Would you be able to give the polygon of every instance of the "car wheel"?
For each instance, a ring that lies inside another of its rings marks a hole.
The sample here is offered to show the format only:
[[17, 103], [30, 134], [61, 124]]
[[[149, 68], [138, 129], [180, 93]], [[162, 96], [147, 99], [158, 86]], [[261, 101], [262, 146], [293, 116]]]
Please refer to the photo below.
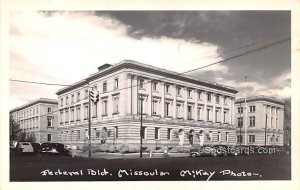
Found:
[[190, 157], [196, 157], [198, 156], [194, 153], [190, 155], [192, 156]]

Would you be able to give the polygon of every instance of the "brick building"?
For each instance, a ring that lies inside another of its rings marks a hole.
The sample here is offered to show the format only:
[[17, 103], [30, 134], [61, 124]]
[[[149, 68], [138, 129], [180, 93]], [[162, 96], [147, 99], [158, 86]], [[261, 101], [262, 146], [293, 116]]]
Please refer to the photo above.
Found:
[[59, 138], [61, 142], [65, 144], [82, 145], [88, 142], [88, 100], [89, 88], [99, 91], [100, 99], [96, 104], [92, 103], [91, 109], [92, 121], [91, 139], [93, 143], [105, 142], [115, 144], [122, 143], [139, 144], [140, 138], [140, 121], [141, 105], [143, 105], [143, 121], [142, 134], [144, 146], [178, 145], [211, 144], [227, 144], [234, 145], [236, 142], [236, 136], [234, 124], [234, 99], [237, 92], [234, 88], [202, 80], [185, 75], [133, 61], [129, 60], [125, 60], [114, 65], [106, 64], [99, 67], [97, 72], [82, 80], [57, 92], [59, 104]]
[[236, 127], [237, 140], [237, 144], [245, 144], [245, 135], [246, 111], [247, 113], [247, 125], [246, 129], [247, 135], [247, 145], [265, 145], [265, 140], [267, 145], [283, 145], [283, 131], [284, 109], [284, 105], [283, 101], [271, 97], [263, 96], [256, 96], [254, 97], [247, 97], [246, 100], [247, 110], [245, 104], [245, 99], [243, 98], [236, 99], [235, 103], [236, 115], [236, 121], [237, 129]]
[[58, 121], [57, 114], [58, 104], [57, 100], [51, 99], [42, 98], [35, 100], [14, 109], [10, 111], [10, 115], [11, 115], [15, 122], [17, 122], [22, 130], [26, 133], [26, 137], [33, 137], [35, 142], [57, 142], [57, 137]]

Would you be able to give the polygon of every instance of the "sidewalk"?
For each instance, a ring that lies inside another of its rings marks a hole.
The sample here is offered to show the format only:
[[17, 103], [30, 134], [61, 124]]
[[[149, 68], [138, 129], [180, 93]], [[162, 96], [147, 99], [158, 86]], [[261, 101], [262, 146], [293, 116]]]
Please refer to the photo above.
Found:
[[[117, 153], [99, 152], [94, 152], [96, 153], [92, 153], [92, 158], [107, 159], [135, 159], [140, 158], [140, 153], [127, 153], [125, 154], [121, 153]], [[150, 158], [150, 153], [143, 152], [143, 158], [149, 158], [147, 159], [156, 158], [164, 158], [163, 153], [152, 153], [152, 155]], [[189, 153], [168, 153], [168, 157], [189, 157]], [[86, 152], [82, 152], [77, 150], [75, 151], [74, 152], [74, 157], [88, 157], [88, 151]]]

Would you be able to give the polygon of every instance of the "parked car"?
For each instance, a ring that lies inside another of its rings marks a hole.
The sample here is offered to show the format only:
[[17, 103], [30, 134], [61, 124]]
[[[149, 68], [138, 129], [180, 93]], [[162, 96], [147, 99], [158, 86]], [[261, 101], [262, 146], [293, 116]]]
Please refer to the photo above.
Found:
[[33, 148], [34, 152], [39, 153], [41, 151], [41, 147], [40, 143], [32, 142], [31, 143], [31, 144]]
[[213, 157], [217, 156], [217, 153], [215, 148], [209, 145], [203, 145], [205, 146], [196, 147], [192, 147], [190, 150], [190, 156], [193, 157], [208, 156], [215, 156]]
[[34, 149], [31, 143], [29, 142], [18, 142], [17, 147], [17, 151], [23, 153], [34, 152]]
[[45, 153], [57, 155], [68, 155], [70, 154], [69, 150], [66, 149], [64, 145], [65, 144], [57, 143], [42, 143], [41, 146], [40, 152], [43, 153]]

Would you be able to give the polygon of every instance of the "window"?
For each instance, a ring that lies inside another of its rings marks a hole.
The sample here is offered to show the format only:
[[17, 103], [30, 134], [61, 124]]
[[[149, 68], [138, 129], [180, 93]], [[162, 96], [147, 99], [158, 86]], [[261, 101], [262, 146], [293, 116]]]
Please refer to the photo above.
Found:
[[88, 97], [88, 89], [86, 89], [85, 92], [85, 99], [89, 98]]
[[221, 140], [221, 132], [218, 132], [217, 139], [218, 142], [222, 141]]
[[66, 96], [66, 105], [68, 105], [69, 101], [68, 97], [69, 98], [70, 97]]
[[203, 108], [199, 107], [197, 109], [197, 114], [198, 120], [203, 120], [203, 114], [202, 111], [203, 113]]
[[63, 111], [60, 111], [60, 123], [63, 123]]
[[250, 127], [256, 126], [255, 125], [255, 116], [251, 116], [250, 119]]
[[215, 110], [215, 122], [220, 122], [220, 110]]
[[107, 83], [105, 81], [103, 84], [103, 92], [107, 92]]
[[160, 131], [158, 127], [155, 127], [155, 139], [158, 140], [159, 138], [159, 131]]
[[238, 113], [243, 113], [243, 107], [238, 107]]
[[107, 99], [103, 99], [102, 105], [103, 103], [102, 108], [103, 108], [102, 113], [103, 116], [107, 115]]
[[139, 96], [138, 101], [138, 110], [137, 108], [138, 114], [141, 114], [142, 111], [144, 115], [145, 111], [145, 100], [146, 102], [145, 97], [143, 97]]
[[229, 140], [229, 132], [226, 132], [225, 139], [226, 142], [230, 141]]
[[170, 93], [170, 85], [166, 85], [165, 88], [166, 86], [165, 91], [166, 89], [166, 93]]
[[243, 125], [243, 118], [241, 117], [239, 118], [238, 119], [238, 127], [242, 127]]
[[191, 121], [192, 117], [192, 106], [190, 105], [189, 104], [187, 108], [188, 114], [187, 112], [188, 116], [187, 114], [188, 119], [190, 119]]
[[192, 98], [192, 90], [189, 89], [188, 92], [188, 97], [191, 98]]
[[211, 121], [210, 114], [211, 109], [209, 108], [207, 108], [207, 121]]
[[279, 143], [279, 138], [281, 137], [277, 136], [276, 139], [276, 143]]
[[51, 113], [52, 112], [52, 108], [50, 107], [48, 107], [47, 111], [49, 112], [47, 113]]
[[92, 117], [97, 117], [97, 110], [98, 104], [93, 102], [91, 103], [92, 107]]
[[78, 92], [77, 95], [77, 102], [80, 101], [80, 92]]
[[66, 109], [65, 112], [65, 123], [69, 122], [69, 109]]
[[224, 114], [223, 123], [228, 123], [228, 112], [230, 111], [226, 110], [225, 109]]
[[216, 103], [219, 104], [220, 102], [220, 96], [218, 95], [216, 95]]
[[212, 141], [213, 139], [213, 132], [211, 131], [209, 131], [209, 141]]
[[181, 87], [177, 87], [177, 95], [180, 96], [181, 96]]
[[87, 119], [88, 117], [88, 104], [85, 104], [84, 107], [84, 119]]
[[142, 89], [144, 88], [144, 79], [140, 79], [139, 82], [139, 88]]
[[278, 118], [276, 118], [275, 128], [277, 128], [278, 124]]
[[255, 112], [255, 106], [250, 106], [250, 112]]
[[80, 115], [81, 116], [80, 110], [80, 106], [77, 106], [76, 109], [76, 120], [78, 121], [82, 120], [81, 119]]
[[255, 141], [255, 135], [249, 135], [249, 143], [254, 143]]
[[237, 143], [242, 143], [243, 141], [243, 136], [241, 135], [237, 135]]
[[166, 102], [165, 105], [165, 116], [170, 116], [170, 102]]
[[52, 118], [53, 117], [47, 117], [47, 127], [50, 127], [51, 128], [53, 123], [51, 122], [53, 121]]
[[273, 128], [273, 117], [271, 117], [271, 128]]
[[158, 114], [157, 111], [157, 101], [155, 100], [153, 100], [152, 105], [153, 103], [152, 108], [152, 113], [153, 115], [157, 115]]
[[52, 141], [52, 134], [47, 134], [47, 141], [50, 142]]
[[209, 92], [207, 95], [207, 101], [210, 102], [211, 102], [211, 94]]
[[171, 140], [171, 130], [173, 129], [169, 128], [167, 130], [167, 139], [170, 140]]
[[118, 89], [119, 88], [118, 83], [118, 78], [115, 78], [114, 81], [114, 89]]
[[142, 139], [146, 139], [146, 127], [142, 127]]
[[116, 113], [114, 114], [119, 113], [119, 97], [118, 96], [114, 96], [113, 99], [113, 112]]
[[228, 103], [228, 97], [224, 96], [224, 105], [227, 105]]
[[75, 103], [74, 102], [74, 94], [72, 94], [71, 97], [71, 104]]
[[63, 106], [63, 98], [61, 98], [61, 106]]
[[182, 116], [182, 104], [177, 104], [176, 107], [177, 114], [177, 118], [181, 118]]
[[156, 83], [158, 82], [153, 82], [153, 86], [151, 87], [153, 87], [153, 91], [157, 91], [158, 84]]
[[268, 114], [266, 114], [266, 123], [265, 121], [267, 127], [268, 125]]
[[197, 92], [198, 98], [198, 100], [202, 100], [202, 92], [200, 91]]
[[71, 122], [74, 121], [74, 108], [71, 108], [71, 121], [70, 119]]

